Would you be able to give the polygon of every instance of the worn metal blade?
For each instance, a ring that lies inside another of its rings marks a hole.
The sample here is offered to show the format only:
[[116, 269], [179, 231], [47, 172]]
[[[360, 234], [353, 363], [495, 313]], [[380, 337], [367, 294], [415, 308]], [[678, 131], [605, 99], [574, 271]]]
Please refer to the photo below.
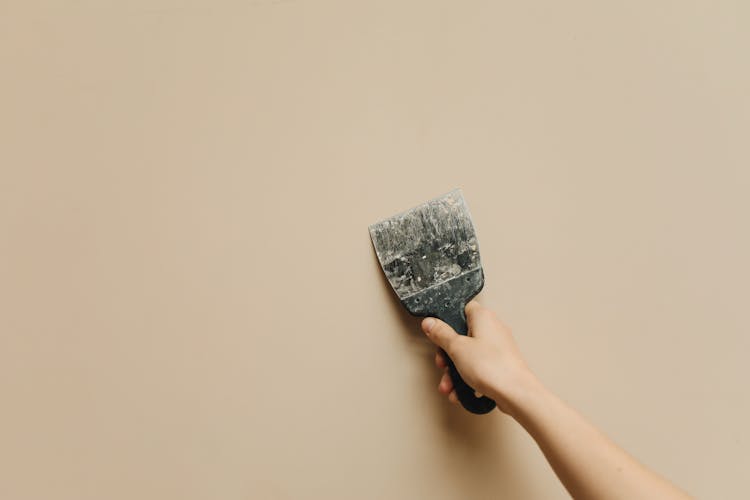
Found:
[[468, 209], [460, 189], [456, 189], [444, 195], [370, 226], [369, 230], [374, 247], [382, 268], [391, 286], [402, 301], [418, 293], [469, 273], [481, 275], [481, 263], [476, 235]]

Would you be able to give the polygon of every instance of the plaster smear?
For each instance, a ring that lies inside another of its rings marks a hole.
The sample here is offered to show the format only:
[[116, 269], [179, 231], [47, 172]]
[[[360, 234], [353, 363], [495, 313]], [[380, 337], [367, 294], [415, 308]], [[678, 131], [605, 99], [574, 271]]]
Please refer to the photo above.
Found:
[[370, 226], [370, 233], [379, 260], [389, 282], [398, 295], [402, 299], [435, 285], [456, 277], [481, 266], [477, 240], [468, 209], [459, 189]]

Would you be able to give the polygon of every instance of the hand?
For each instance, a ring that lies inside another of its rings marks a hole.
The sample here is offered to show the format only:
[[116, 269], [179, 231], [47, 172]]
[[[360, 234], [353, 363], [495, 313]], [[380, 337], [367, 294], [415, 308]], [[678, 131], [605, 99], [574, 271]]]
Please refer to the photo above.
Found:
[[440, 348], [436, 356], [436, 364], [445, 371], [439, 385], [439, 391], [447, 395], [451, 402], [458, 403], [442, 350], [450, 356], [464, 380], [477, 391], [494, 399], [500, 409], [514, 418], [530, 433], [573, 498], [580, 499], [625, 498], [650, 498], [688, 500], [689, 496], [663, 478], [645, 467], [612, 442], [574, 410], [542, 386], [527, 367], [507, 327], [498, 320], [495, 314], [472, 300], [465, 308], [468, 326], [468, 336], [459, 335], [449, 325], [435, 318], [424, 318], [422, 328], [429, 339]]
[[422, 328], [427, 337], [439, 347], [435, 360], [438, 367], [445, 370], [437, 390], [446, 395], [452, 403], [458, 402], [448, 370], [443, 350], [451, 357], [463, 379], [478, 392], [494, 399], [501, 410], [506, 413], [512, 413], [514, 396], [536, 382], [533, 375], [529, 370], [516, 345], [509, 328], [502, 323], [492, 311], [481, 306], [475, 299], [465, 306], [468, 328], [468, 336], [458, 335], [447, 323], [435, 318], [425, 318], [422, 322]]

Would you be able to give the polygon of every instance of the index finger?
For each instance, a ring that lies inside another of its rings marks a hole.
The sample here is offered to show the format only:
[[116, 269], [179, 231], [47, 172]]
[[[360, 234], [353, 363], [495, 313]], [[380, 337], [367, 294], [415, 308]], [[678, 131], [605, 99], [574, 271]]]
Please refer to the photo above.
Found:
[[495, 320], [495, 314], [490, 310], [481, 305], [475, 298], [466, 305], [465, 310], [468, 328], [471, 336], [477, 337], [482, 335], [482, 332], [492, 327]]

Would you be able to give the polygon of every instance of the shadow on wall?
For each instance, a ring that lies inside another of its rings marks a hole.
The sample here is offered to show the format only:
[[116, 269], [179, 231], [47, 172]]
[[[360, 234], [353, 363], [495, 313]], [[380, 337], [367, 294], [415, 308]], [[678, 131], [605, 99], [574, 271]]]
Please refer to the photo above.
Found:
[[381, 280], [381, 284], [390, 304], [393, 314], [398, 317], [403, 327], [402, 339], [409, 344], [410, 351], [420, 354], [424, 375], [421, 380], [430, 380], [435, 382], [419, 389], [429, 393], [430, 414], [440, 422], [441, 433], [435, 447], [437, 453], [444, 457], [444, 470], [436, 474], [436, 481], [445, 481], [445, 490], [466, 493], [462, 498], [534, 498], [533, 484], [526, 478], [515, 459], [516, 455], [507, 439], [503, 439], [510, 427], [516, 424], [497, 410], [485, 415], [473, 415], [458, 405], [452, 405], [437, 389], [440, 373], [434, 362], [434, 349], [426, 347], [427, 341], [420, 330], [421, 319], [409, 314], [400, 302], [380, 268], [377, 258], [373, 251], [373, 261]]

